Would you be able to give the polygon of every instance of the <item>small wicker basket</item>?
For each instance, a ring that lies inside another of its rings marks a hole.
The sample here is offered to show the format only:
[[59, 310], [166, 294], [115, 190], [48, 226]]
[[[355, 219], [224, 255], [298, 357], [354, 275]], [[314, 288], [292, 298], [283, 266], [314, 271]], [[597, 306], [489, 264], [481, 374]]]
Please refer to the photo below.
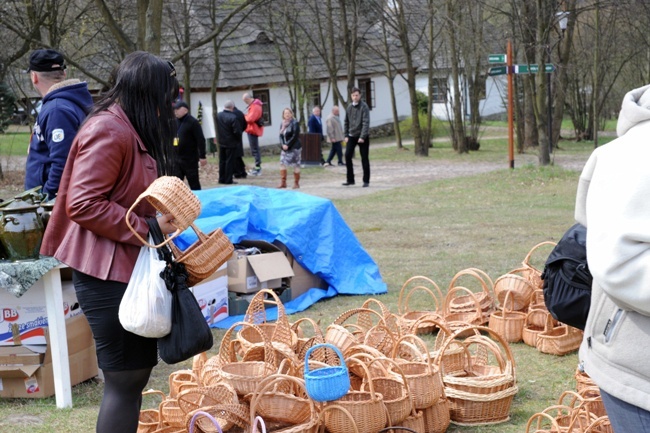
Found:
[[[126, 222], [128, 227], [143, 244], [153, 248], [158, 248], [166, 244], [179, 235], [191, 225], [198, 217], [201, 211], [201, 204], [198, 198], [181, 179], [175, 176], [163, 176], [158, 178], [143, 192], [138, 197], [128, 210], [126, 214]], [[157, 245], [151, 245], [137, 233], [130, 223], [130, 215], [138, 205], [144, 198], [159, 212], [164, 215], [171, 214], [174, 218], [173, 223], [178, 229], [163, 242]]]

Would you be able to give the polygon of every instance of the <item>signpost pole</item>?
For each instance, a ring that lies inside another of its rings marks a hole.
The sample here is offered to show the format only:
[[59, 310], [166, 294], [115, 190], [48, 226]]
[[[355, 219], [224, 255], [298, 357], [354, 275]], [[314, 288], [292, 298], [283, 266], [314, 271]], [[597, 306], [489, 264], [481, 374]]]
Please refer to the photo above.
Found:
[[513, 57], [511, 40], [509, 39], [507, 43], [507, 65], [508, 71], [507, 75], [508, 93], [508, 134], [509, 156], [509, 164], [511, 169], [514, 169], [514, 107], [513, 96], [514, 92], [513, 79], [514, 74], [513, 67], [513, 63], [512, 59]]

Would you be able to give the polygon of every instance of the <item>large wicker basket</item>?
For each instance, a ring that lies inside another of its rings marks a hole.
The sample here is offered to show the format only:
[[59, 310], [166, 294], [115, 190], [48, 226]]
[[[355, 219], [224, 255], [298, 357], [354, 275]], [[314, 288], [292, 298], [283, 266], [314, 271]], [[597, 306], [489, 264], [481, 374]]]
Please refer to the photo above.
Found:
[[[479, 303], [487, 321], [487, 317], [494, 308], [494, 286], [492, 281], [488, 275], [482, 270], [475, 268], [467, 268], [456, 273], [450, 282], [448, 292], [456, 287], [464, 287], [472, 292], [474, 296]], [[460, 295], [453, 298], [448, 307], [451, 312], [462, 312], [475, 310], [475, 300], [468, 295]], [[472, 287], [478, 284], [480, 288]], [[462, 285], [458, 283], [462, 281]]]
[[246, 397], [250, 400], [250, 415], [252, 421], [256, 416], [260, 416], [266, 421], [276, 422], [285, 425], [296, 425], [308, 423], [316, 417], [316, 411], [313, 400], [308, 397], [303, 379], [283, 374], [273, 374], [261, 380], [255, 392]]
[[439, 368], [439, 363], [435, 363], [430, 356], [430, 352], [425, 343], [418, 337], [412, 334], [408, 334], [400, 338], [396, 343], [395, 348], [392, 354], [392, 358], [396, 359], [402, 372], [408, 383], [415, 408], [419, 410], [427, 408], [436, 402], [442, 396], [442, 383]]
[[[277, 294], [273, 290], [263, 289], [256, 293], [250, 301], [244, 317], [244, 321], [255, 325], [264, 332], [264, 340], [260, 337], [254, 328], [248, 327], [243, 328], [237, 333], [237, 338], [241, 344], [243, 349], [246, 350], [267, 340], [274, 344], [280, 344], [294, 351], [297, 346], [298, 339], [296, 334], [291, 328], [284, 306]], [[266, 306], [277, 307], [277, 318], [274, 323], [267, 321], [266, 312]]]
[[[276, 372], [278, 367], [275, 356], [275, 351], [268, 340], [264, 341], [264, 361], [245, 361], [238, 359], [234, 348], [232, 335], [239, 326], [253, 327], [264, 340], [264, 332], [254, 324], [245, 322], [237, 322], [230, 327], [225, 333], [221, 343], [218, 356], [219, 362], [216, 367], [222, 380], [232, 386], [240, 397], [254, 392], [260, 380], [267, 376]], [[211, 365], [210, 360], [204, 365], [204, 370]], [[242, 359], [246, 358], [244, 353]]]
[[[545, 260], [541, 263], [542, 267], [541, 265], [535, 266], [532, 262], [532, 258], [534, 253], [542, 247], [546, 246], [553, 247], [557, 245], [555, 242], [549, 241], [544, 241], [532, 247], [522, 262], [523, 267], [522, 271], [522, 275], [532, 284], [535, 289], [542, 289], [542, 282], [541, 277], [542, 271], [538, 268], [543, 267]], [[547, 254], [545, 257], [549, 256]]]
[[[466, 349], [468, 354], [466, 367], [463, 373], [455, 373], [451, 375], [441, 371], [445, 387], [444, 391], [450, 403], [450, 416], [453, 423], [461, 425], [479, 425], [500, 423], [508, 420], [510, 409], [514, 396], [517, 392], [514, 358], [507, 342], [499, 335], [488, 327], [477, 326], [472, 329], [480, 334], [471, 336], [460, 342]], [[441, 351], [440, 357], [453, 341], [458, 341], [455, 337], [447, 340]], [[488, 333], [490, 338], [482, 334]]]
[[[342, 406], [350, 413], [352, 420], [336, 411], [329, 413], [325, 416], [325, 423], [327, 430], [331, 433], [350, 433], [353, 429], [349, 422], [353, 422], [358, 430], [365, 433], [376, 433], [386, 426], [387, 422], [387, 414], [382, 395], [376, 392], [372, 380], [368, 382], [368, 391], [350, 391], [339, 399], [332, 402], [333, 404]], [[356, 363], [364, 364], [357, 360]]]
[[517, 311], [524, 311], [530, 304], [532, 296], [535, 290], [535, 286], [525, 277], [520, 273], [523, 269], [517, 269], [501, 276], [495, 281], [494, 288], [496, 299], [503, 306], [506, 294], [510, 294], [512, 301], [512, 310]]

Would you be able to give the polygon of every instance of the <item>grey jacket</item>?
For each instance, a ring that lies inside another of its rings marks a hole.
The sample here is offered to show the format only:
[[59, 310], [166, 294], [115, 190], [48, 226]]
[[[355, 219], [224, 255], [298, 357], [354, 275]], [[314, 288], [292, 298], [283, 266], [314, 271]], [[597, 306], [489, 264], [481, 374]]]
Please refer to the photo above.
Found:
[[344, 135], [347, 137], [355, 137], [367, 140], [369, 133], [370, 111], [368, 106], [364, 101], [360, 101], [358, 105], [349, 104], [346, 111], [344, 130]]
[[647, 358], [647, 351], [650, 346], [650, 172], [648, 165], [650, 149], [647, 138], [650, 134], [650, 85], [628, 93], [624, 99], [617, 127], [619, 138], [594, 151], [582, 172], [577, 193], [575, 219], [587, 227], [587, 255], [590, 269], [594, 278], [590, 308], [583, 341], [579, 354], [587, 374], [604, 390], [617, 398], [650, 411], [650, 363]]

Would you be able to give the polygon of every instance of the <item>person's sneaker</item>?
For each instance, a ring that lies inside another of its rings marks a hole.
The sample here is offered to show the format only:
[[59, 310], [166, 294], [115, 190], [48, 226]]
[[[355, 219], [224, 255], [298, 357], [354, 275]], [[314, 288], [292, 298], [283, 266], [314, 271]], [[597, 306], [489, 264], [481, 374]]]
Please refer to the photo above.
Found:
[[363, 187], [369, 187], [369, 183], [363, 183]]
[[341, 185], [346, 186], [351, 186], [356, 184], [353, 182], [346, 182]]
[[262, 172], [262, 170], [259, 166], [258, 168], [251, 169], [248, 173], [249, 175], [254, 176], [260, 176]]
[[345, 166], [345, 163], [341, 162], [340, 163], [339, 161], [338, 166]]

